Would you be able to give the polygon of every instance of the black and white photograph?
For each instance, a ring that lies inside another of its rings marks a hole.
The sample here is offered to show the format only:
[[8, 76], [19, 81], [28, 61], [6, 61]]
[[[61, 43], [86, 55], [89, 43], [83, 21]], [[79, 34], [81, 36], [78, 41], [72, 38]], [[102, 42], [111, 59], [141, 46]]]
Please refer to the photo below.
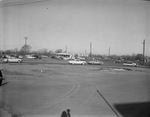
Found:
[[0, 117], [150, 117], [150, 32], [150, 0], [0, 0]]

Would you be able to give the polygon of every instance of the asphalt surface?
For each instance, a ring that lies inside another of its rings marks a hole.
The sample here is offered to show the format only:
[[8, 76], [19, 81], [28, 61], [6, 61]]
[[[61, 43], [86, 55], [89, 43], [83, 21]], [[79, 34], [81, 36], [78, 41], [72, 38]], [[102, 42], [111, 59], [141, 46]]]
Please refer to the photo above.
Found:
[[[3, 73], [5, 78], [5, 83], [8, 83], [0, 87], [0, 117], [5, 117], [60, 117], [62, 111], [67, 109], [71, 109], [71, 116], [74, 117], [128, 117], [138, 116], [141, 117], [148, 117], [149, 104], [150, 100], [150, 69], [144, 68], [139, 68], [125, 67], [129, 69], [122, 70], [122, 67], [118, 66], [116, 71], [113, 66], [105, 66], [79, 65], [57, 64], [17, 64], [0, 64], [0, 69], [3, 69]], [[141, 107], [142, 104], [142, 109], [136, 107]]]

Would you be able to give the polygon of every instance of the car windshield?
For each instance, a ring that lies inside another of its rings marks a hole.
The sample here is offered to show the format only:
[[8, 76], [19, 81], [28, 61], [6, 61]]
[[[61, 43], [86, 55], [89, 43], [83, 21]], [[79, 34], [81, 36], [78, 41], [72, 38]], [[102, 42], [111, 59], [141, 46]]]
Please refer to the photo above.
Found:
[[0, 0], [0, 117], [150, 117], [150, 111], [150, 41], [150, 0]]

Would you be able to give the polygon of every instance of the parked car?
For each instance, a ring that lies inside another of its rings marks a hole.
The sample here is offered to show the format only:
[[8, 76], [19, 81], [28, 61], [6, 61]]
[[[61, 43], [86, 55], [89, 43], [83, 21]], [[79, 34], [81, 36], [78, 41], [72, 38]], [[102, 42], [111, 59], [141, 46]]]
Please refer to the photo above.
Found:
[[57, 56], [55, 55], [50, 58], [54, 59], [63, 60], [63, 57]]
[[113, 62], [115, 63], [122, 63], [122, 60], [117, 60], [115, 61]]
[[101, 61], [95, 60], [91, 60], [93, 61], [89, 61], [88, 64], [93, 65], [103, 65], [103, 62]]
[[41, 55], [42, 58], [47, 58], [49, 57], [45, 55]]
[[87, 60], [83, 57], [78, 56], [77, 59], [84, 60], [82, 61]]
[[124, 66], [129, 66], [135, 67], [139, 66], [135, 63], [131, 61], [128, 61], [123, 63]]
[[31, 55], [26, 55], [26, 58], [31, 59], [35, 59], [37, 58]]
[[21, 55], [19, 55], [18, 58], [22, 59], [24, 57]]
[[8, 63], [10, 62], [14, 63], [12, 62], [17, 63], [23, 62], [22, 61], [22, 59], [13, 57], [8, 58], [3, 59], [3, 62], [7, 63], [6, 62]]
[[63, 60], [69, 60], [71, 58], [69, 57], [63, 57]]
[[68, 63], [71, 64], [77, 64], [82, 65], [86, 64], [86, 62], [78, 59], [73, 59], [75, 60], [69, 60]]
[[32, 57], [36, 57], [33, 59], [41, 59], [43, 58], [39, 55], [32, 55]]

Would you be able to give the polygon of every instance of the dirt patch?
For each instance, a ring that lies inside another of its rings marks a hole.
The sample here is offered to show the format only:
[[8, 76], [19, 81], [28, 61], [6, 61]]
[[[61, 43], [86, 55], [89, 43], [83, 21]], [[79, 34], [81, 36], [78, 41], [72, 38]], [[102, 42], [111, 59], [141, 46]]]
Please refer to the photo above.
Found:
[[40, 73], [44, 73], [52, 75], [52, 74], [55, 75], [62, 75], [62, 74], [56, 71], [50, 70], [40, 69], [42, 70], [35, 69], [31, 71], [33, 72]]
[[21, 116], [22, 115], [21, 112], [13, 108], [14, 107], [1, 100], [0, 101], [0, 115], [3, 117], [19, 117], [19, 114]]
[[93, 71], [105, 71], [105, 72], [109, 71], [113, 71], [122, 72], [127, 71], [131, 71], [133, 70], [128, 68], [124, 68], [110, 67], [99, 67], [101, 68], [93, 69]]
[[21, 73], [23, 72], [12, 71], [4, 69], [3, 68], [3, 73], [7, 75], [30, 75], [32, 74]]

